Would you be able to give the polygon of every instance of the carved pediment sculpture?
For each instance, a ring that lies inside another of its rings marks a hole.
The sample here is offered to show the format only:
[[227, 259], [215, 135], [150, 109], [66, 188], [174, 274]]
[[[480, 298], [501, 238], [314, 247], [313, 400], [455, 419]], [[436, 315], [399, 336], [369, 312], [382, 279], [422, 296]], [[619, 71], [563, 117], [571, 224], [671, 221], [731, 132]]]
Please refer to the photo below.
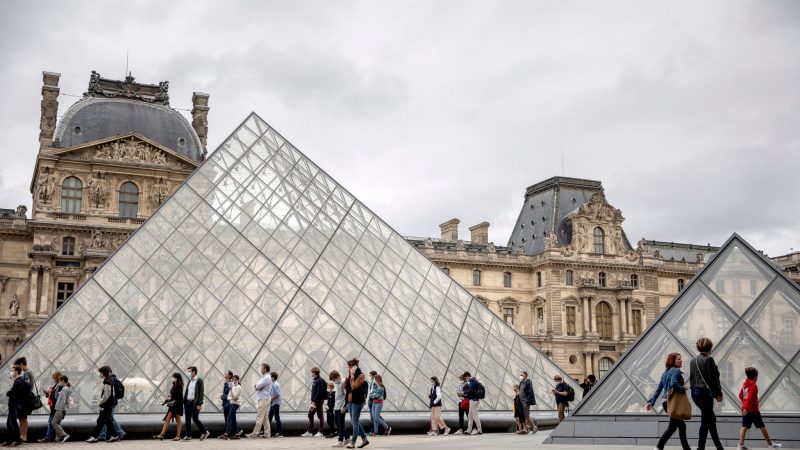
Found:
[[642, 255], [648, 255], [650, 254], [650, 250], [646, 240], [643, 238], [638, 241], [637, 246], [637, 252]]
[[580, 206], [576, 215], [599, 221], [612, 222], [620, 222], [624, 220], [620, 210], [610, 205], [602, 193], [594, 193], [590, 199], [590, 201]]
[[545, 237], [545, 249], [548, 250], [552, 249], [558, 246], [558, 239], [556, 233], [552, 232], [546, 232]]

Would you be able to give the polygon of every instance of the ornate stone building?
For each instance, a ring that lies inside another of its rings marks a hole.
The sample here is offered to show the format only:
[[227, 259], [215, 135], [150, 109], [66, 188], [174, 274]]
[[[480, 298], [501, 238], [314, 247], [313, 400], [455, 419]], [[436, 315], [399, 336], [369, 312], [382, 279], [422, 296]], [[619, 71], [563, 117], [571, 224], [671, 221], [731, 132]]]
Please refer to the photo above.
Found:
[[[590, 373], [603, 375], [643, 330], [685, 285], [717, 248], [707, 245], [681, 244], [640, 239], [634, 249], [624, 232], [622, 212], [607, 202], [600, 181], [555, 177], [527, 188], [520, 215], [507, 245], [497, 246], [488, 241], [489, 224], [485, 222], [469, 228], [471, 235], [468, 241], [458, 239], [458, 218], [441, 224], [441, 238], [407, 238], [420, 250], [536, 346], [552, 358], [561, 368], [578, 380]], [[778, 257], [775, 262], [794, 261], [795, 274], [798, 258]]]
[[140, 84], [129, 74], [123, 81], [107, 79], [93, 71], [84, 97], [71, 106], [57, 123], [60, 73], [43, 72], [39, 150], [31, 181], [32, 209], [29, 220], [25, 205], [13, 210], [0, 210], [0, 360], [5, 357], [73, 292], [170, 194], [205, 159], [209, 95], [202, 93], [193, 93], [192, 124], [169, 105], [168, 81], [152, 84]]

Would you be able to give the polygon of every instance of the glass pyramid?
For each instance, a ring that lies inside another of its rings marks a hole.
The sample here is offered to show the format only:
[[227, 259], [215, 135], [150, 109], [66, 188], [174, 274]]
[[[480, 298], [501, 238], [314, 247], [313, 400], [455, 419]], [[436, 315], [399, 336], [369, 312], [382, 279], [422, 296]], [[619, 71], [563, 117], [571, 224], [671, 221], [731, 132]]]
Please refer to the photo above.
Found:
[[[724, 397], [722, 414], [740, 416], [738, 393], [744, 379], [744, 368], [752, 366], [759, 370], [760, 410], [766, 415], [785, 414], [800, 415], [800, 362], [800, 289], [735, 233], [704, 268], [647, 329], [577, 408], [574, 416], [645, 414], [646, 400], [653, 394], [664, 368], [667, 353], [680, 352], [684, 360], [684, 377], [688, 383], [689, 360], [697, 355], [695, 343], [700, 337], [709, 337], [715, 344], [712, 354], [719, 366]], [[660, 405], [656, 405], [658, 414], [663, 414]]]
[[268, 362], [280, 375], [286, 411], [305, 411], [310, 393], [310, 367], [346, 372], [345, 360], [359, 356], [362, 369], [382, 372], [388, 393], [386, 411], [428, 411], [429, 378], [435, 375], [444, 381], [445, 408], [455, 409], [458, 376], [467, 369], [487, 386], [483, 410], [510, 410], [511, 385], [525, 369], [534, 380], [539, 409], [556, 409], [550, 390], [552, 375], [568, 376], [414, 248], [256, 115], [252, 114], [170, 197], [8, 361], [24, 354], [41, 385], [55, 369], [66, 373], [77, 390], [77, 406], [71, 413], [95, 413], [98, 366], [110, 365], [126, 385], [126, 396], [120, 403], [118, 412], [137, 413], [163, 412], [162, 402], [172, 373], [196, 365], [207, 386], [205, 412], [218, 409], [224, 370], [242, 375], [244, 410], [254, 410], [252, 390], [260, 362]]

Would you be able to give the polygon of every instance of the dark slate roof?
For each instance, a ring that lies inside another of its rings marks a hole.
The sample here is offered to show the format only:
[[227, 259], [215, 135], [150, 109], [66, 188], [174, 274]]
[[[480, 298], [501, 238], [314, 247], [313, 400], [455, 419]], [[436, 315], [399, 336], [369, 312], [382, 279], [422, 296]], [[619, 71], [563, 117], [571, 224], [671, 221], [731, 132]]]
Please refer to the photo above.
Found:
[[59, 124], [54, 141], [54, 147], [67, 148], [110, 137], [137, 133], [195, 161], [201, 160], [203, 151], [198, 136], [187, 120], [177, 111], [167, 106], [145, 102], [133, 99], [87, 97], [77, 102], [69, 108]]
[[[438, 238], [432, 238], [409, 236], [405, 236], [406, 241], [415, 246], [421, 248], [426, 245], [426, 241], [430, 240], [430, 243], [434, 248], [442, 250], [458, 250], [458, 243], [456, 242], [445, 241]], [[464, 251], [468, 252], [484, 252], [488, 251], [489, 244], [475, 243], [471, 241], [462, 241]], [[495, 246], [495, 252], [499, 254], [511, 254], [513, 249], [509, 247], [499, 246]]]
[[[572, 243], [572, 232], [570, 224], [566, 217], [581, 205], [590, 201], [592, 194], [604, 192], [600, 181], [564, 177], [553, 177], [531, 186], [526, 189], [524, 204], [508, 242], [508, 246], [512, 248], [522, 243], [524, 247], [524, 254], [538, 254], [544, 252], [544, 240], [545, 232], [556, 232], [559, 244], [562, 245]], [[625, 242], [630, 250], [630, 244], [622, 231]]]
[[704, 245], [690, 244], [670, 242], [650, 240], [644, 240], [653, 256], [657, 250], [662, 259], [667, 260], [683, 261], [691, 263], [697, 263], [697, 253], [703, 253], [704, 261], [708, 261], [710, 257], [718, 251], [719, 247]]
[[0, 209], [0, 217], [14, 217], [15, 215], [15, 209], [6, 209], [2, 208], [4, 209]]

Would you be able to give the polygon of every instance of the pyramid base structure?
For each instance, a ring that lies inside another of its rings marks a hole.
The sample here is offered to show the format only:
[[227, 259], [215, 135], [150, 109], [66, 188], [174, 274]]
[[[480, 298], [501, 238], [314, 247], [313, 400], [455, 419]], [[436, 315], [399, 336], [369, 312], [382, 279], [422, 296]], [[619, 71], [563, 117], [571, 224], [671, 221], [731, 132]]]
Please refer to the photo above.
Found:
[[[149, 439], [160, 430], [163, 423], [163, 414], [121, 414], [116, 417], [126, 433], [125, 440]], [[392, 434], [423, 434], [430, 429], [430, 414], [409, 412], [407, 413], [382, 413], [382, 417], [392, 426]], [[63, 422], [64, 429], [71, 436], [69, 441], [80, 441], [88, 438], [96, 423], [96, 416], [88, 415], [68, 415]], [[489, 433], [505, 433], [513, 431], [514, 423], [511, 412], [481, 412], [482, 431]], [[282, 413], [281, 418], [284, 436], [298, 436], [307, 430], [308, 422], [307, 415], [303, 413]], [[216, 437], [222, 433], [225, 425], [220, 413], [200, 414], [201, 421], [211, 432], [211, 437]], [[29, 417], [29, 436], [37, 438], [44, 436], [47, 426], [47, 416], [33, 415]], [[531, 414], [542, 429], [551, 428], [559, 424], [555, 412], [536, 412]], [[239, 414], [236, 419], [240, 427], [247, 433], [253, 430], [256, 414]], [[444, 412], [442, 417], [454, 432], [458, 427], [458, 413]], [[362, 427], [371, 431], [369, 416], [364, 410], [361, 420]], [[169, 438], [174, 436], [175, 428], [174, 422], [165, 434]], [[6, 430], [4, 421], [0, 426], [0, 435], [5, 435]], [[199, 431], [193, 426], [193, 434], [197, 439]], [[273, 421], [271, 432], [275, 433], [275, 425]], [[346, 425], [350, 431], [350, 421], [346, 420]]]
[[[669, 418], [665, 416], [654, 416], [571, 416], [559, 425], [544, 442], [548, 444], [567, 445], [606, 445], [610, 446], [629, 445], [644, 445], [655, 446], [659, 438], [668, 426]], [[764, 422], [772, 439], [783, 444], [783, 448], [800, 448], [800, 417], [764, 416]], [[741, 417], [731, 416], [717, 417], [717, 429], [724, 448], [735, 448], [738, 443], [738, 435], [741, 425]], [[764, 448], [766, 445], [759, 430], [752, 428], [748, 432], [745, 446], [753, 448]], [[686, 422], [689, 444], [696, 449], [700, 417], [695, 417], [691, 420]], [[680, 447], [677, 431], [666, 445]], [[709, 435], [706, 444], [706, 448], [714, 448]]]

